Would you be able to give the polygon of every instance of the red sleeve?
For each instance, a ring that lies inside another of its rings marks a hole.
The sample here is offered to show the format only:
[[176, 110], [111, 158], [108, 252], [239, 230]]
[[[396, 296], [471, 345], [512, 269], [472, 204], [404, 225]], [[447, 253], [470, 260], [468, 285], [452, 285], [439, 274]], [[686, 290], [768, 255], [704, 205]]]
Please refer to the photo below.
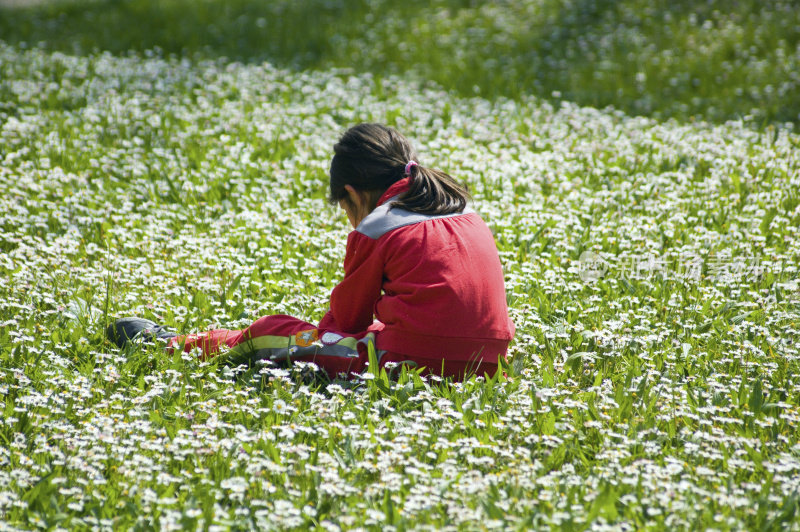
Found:
[[330, 299], [330, 309], [319, 324], [319, 328], [335, 330], [347, 333], [357, 333], [366, 330], [373, 322], [373, 311], [375, 303], [381, 295], [381, 288], [383, 283], [384, 267], [383, 255], [378, 249], [377, 241], [353, 230], [348, 237], [344, 267], [344, 278], [332, 291]]

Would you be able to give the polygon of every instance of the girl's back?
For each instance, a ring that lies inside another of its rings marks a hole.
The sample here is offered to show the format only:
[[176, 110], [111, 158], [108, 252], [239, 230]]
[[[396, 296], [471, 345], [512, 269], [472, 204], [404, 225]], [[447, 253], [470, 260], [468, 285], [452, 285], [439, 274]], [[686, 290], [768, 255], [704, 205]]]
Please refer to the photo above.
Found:
[[[492, 234], [479, 215], [470, 209], [441, 215], [426, 215], [392, 207], [391, 199], [408, 190], [408, 178], [394, 184], [382, 196], [378, 207], [363, 219], [349, 238], [344, 280], [336, 287], [331, 298], [331, 314], [321, 325], [353, 332], [370, 328], [377, 332], [377, 347], [382, 350], [413, 356], [440, 356], [453, 360], [485, 359], [496, 363], [497, 357], [504, 354], [515, 330], [508, 317], [502, 270]], [[372, 324], [373, 315], [380, 323]]]

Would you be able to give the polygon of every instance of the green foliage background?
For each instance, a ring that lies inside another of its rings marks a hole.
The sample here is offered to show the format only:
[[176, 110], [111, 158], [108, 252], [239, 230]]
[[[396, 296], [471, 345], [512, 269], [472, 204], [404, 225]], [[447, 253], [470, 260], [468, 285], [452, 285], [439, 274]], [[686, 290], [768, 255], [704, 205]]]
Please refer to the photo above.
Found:
[[0, 38], [10, 43], [42, 43], [48, 49], [80, 54], [100, 49], [118, 53], [159, 49], [168, 54], [223, 56], [240, 61], [267, 61], [299, 70], [338, 67], [380, 75], [401, 74], [434, 81], [462, 95], [479, 94], [488, 98], [533, 95], [598, 107], [613, 106], [632, 114], [683, 118], [700, 117], [717, 121], [750, 117], [758, 123], [796, 121], [800, 113], [800, 10], [793, 1], [769, 0], [651, 2], [647, 0], [542, 0], [537, 2], [444, 0], [322, 0], [261, 2], [246, 0], [104, 0], [85, 2], [60, 2], [0, 10]]

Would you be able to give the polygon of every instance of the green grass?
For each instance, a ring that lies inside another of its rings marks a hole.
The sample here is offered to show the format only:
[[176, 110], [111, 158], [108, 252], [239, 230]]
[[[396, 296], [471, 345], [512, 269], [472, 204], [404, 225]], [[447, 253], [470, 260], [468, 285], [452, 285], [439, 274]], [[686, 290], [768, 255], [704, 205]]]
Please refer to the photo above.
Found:
[[57, 2], [29, 8], [0, 9], [0, 38], [10, 43], [44, 44], [47, 49], [82, 54], [98, 49], [118, 53], [158, 49], [168, 54], [222, 56], [241, 61], [264, 61], [299, 69], [340, 67], [381, 76], [396, 74], [433, 81], [464, 96], [480, 95], [491, 98], [529, 95], [599, 107], [612, 106], [632, 114], [687, 119], [691, 117], [720, 121], [744, 118], [758, 124], [797, 121], [800, 116], [800, 55], [800, 12], [791, 1], [650, 2], [643, 0], [550, 0], [514, 2], [347, 0], [276, 1], [272, 2], [191, 0], [109, 0], [86, 2]]
[[[360, 49], [357, 33], [363, 30], [326, 27], [309, 35], [307, 53], [287, 52], [277, 67], [261, 62], [267, 52], [236, 53], [237, 43], [195, 28], [214, 19], [220, 27], [233, 20], [219, 3], [95, 3], [4, 12], [0, 45], [0, 522], [19, 529], [633, 529], [797, 530], [800, 491], [800, 137], [789, 127], [630, 117], [619, 111], [552, 102], [516, 93], [517, 98], [462, 97], [471, 90], [386, 72], [354, 73], [321, 68], [337, 64], [323, 45], [335, 32], [353, 31], [356, 69], [381, 62], [381, 46]], [[374, 371], [353, 382], [309, 381], [307, 369], [200, 362], [193, 355], [167, 355], [158, 348], [117, 350], [104, 339], [103, 328], [116, 315], [142, 315], [185, 331], [244, 326], [262, 314], [289, 313], [312, 321], [320, 319], [339, 278], [348, 228], [342, 213], [324, 201], [331, 147], [345, 128], [362, 119], [393, 124], [415, 141], [423, 164], [444, 169], [469, 185], [479, 211], [495, 233], [505, 272], [510, 313], [518, 328], [505, 377], [473, 379], [457, 385]], [[491, 9], [464, 4], [458, 15], [439, 21], [415, 3], [420, 46], [426, 41], [422, 24], [466, 24], [470, 15]], [[256, 13], [283, 5], [300, 18], [340, 21], [339, 6], [306, 11], [289, 4], [248, 5]], [[146, 34], [132, 30], [153, 5], [168, 13]], [[755, 10], [753, 17], [785, 22], [779, 3]], [[749, 111], [722, 93], [712, 101], [718, 110]], [[719, 16], [746, 23], [745, 2]], [[603, 276], [587, 277], [587, 259], [601, 259]], [[483, 95], [498, 79], [476, 70]], [[445, 63], [421, 62], [415, 72], [437, 72]], [[658, 100], [665, 117], [683, 98]], [[602, 28], [603, 16], [570, 22]], [[301, 44], [264, 38], [264, 48]], [[378, 34], [391, 17], [372, 20]], [[159, 43], [163, 52], [142, 52]]]

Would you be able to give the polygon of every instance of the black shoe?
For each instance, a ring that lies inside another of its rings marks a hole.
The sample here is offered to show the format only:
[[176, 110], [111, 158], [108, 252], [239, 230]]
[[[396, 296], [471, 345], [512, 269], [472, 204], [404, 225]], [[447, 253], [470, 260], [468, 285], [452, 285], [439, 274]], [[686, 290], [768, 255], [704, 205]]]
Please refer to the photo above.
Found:
[[134, 317], [120, 318], [113, 324], [108, 326], [106, 331], [107, 337], [119, 347], [122, 347], [131, 342], [152, 344], [156, 339], [167, 340], [176, 337], [178, 334], [166, 330], [166, 328], [146, 319]]

